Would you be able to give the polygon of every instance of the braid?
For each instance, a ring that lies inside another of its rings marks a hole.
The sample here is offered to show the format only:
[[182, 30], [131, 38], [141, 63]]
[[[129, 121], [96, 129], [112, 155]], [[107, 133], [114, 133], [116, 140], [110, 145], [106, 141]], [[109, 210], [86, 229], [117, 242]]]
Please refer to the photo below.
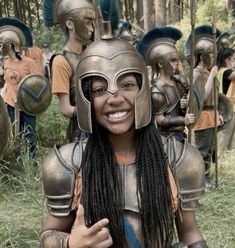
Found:
[[137, 138], [138, 136], [136, 149], [137, 159], [137, 171], [138, 189], [140, 193], [141, 205], [140, 214], [141, 212], [142, 229], [144, 240], [144, 247], [158, 247], [159, 244], [165, 244], [165, 247], [169, 247], [171, 243], [173, 234], [173, 214], [171, 206], [171, 191], [168, 176], [168, 168], [165, 157], [160, 136], [158, 131], [154, 125], [150, 123], [150, 125], [138, 131]]
[[86, 224], [89, 226], [103, 218], [109, 218], [109, 228], [115, 247], [122, 247], [125, 239], [123, 228], [123, 216], [122, 191], [119, 168], [114, 160], [114, 156], [107, 138], [102, 128], [94, 127], [94, 131], [89, 138], [86, 148], [84, 159], [82, 165], [82, 176], [83, 180], [82, 191], [82, 201], [84, 205], [85, 212]]
[[[139, 193], [137, 197], [142, 227], [142, 234], [145, 247], [151, 248], [161, 246], [166, 247], [170, 247], [173, 234], [173, 218], [171, 189], [168, 177], [168, 168], [164, 153], [160, 135], [153, 123], [136, 131], [136, 165], [137, 187]], [[93, 122], [93, 132], [89, 137], [84, 154], [82, 164], [82, 196], [81, 201], [84, 206], [86, 223], [89, 227], [104, 217], [109, 219], [109, 228], [113, 241], [113, 247], [126, 247], [126, 242], [123, 224], [124, 212], [124, 189], [122, 187], [122, 179], [120, 170], [107, 136], [107, 131], [103, 128], [97, 125]], [[91, 98], [91, 83], [83, 84], [84, 95], [89, 101]], [[92, 107], [92, 120], [95, 120]]]

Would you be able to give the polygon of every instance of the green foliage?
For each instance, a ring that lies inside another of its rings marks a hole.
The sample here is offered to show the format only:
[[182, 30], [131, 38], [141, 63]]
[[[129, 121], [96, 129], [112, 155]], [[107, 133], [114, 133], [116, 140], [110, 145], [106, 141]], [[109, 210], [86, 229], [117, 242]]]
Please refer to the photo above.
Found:
[[[16, 248], [34, 248], [39, 246], [38, 241], [39, 232], [43, 221], [42, 216], [45, 215], [44, 204], [42, 193], [41, 178], [40, 169], [37, 167], [26, 149], [22, 152], [20, 157], [16, 158], [14, 151], [15, 149], [13, 143], [11, 143], [7, 154], [1, 162], [0, 173], [0, 195], [1, 199], [0, 204], [0, 247], [3, 248], [9, 247]], [[35, 161], [39, 164], [39, 160]]]
[[54, 26], [50, 28], [46, 28], [42, 26], [38, 28], [33, 30], [33, 36], [35, 40], [35, 45], [39, 46], [37, 47], [42, 47], [44, 43], [47, 43], [50, 50], [53, 51], [61, 49], [63, 47], [65, 40], [65, 36], [61, 30], [58, 26]]
[[61, 144], [65, 143], [66, 132], [68, 124], [68, 119], [65, 118], [60, 112], [58, 108], [59, 104], [58, 101], [58, 97], [54, 96], [50, 105], [46, 112], [37, 117], [37, 128], [38, 142], [40, 146], [47, 147], [51, 147], [55, 144]]

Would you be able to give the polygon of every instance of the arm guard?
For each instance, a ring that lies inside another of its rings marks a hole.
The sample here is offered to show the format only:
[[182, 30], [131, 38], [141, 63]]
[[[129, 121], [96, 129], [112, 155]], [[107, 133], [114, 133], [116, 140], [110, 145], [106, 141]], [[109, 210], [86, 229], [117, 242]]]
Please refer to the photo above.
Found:
[[54, 216], [66, 216], [70, 215], [75, 185], [76, 174], [80, 168], [81, 164], [82, 154], [82, 144], [75, 143], [71, 143], [65, 145], [61, 147], [54, 146], [54, 148], [50, 151], [48, 155], [44, 161], [42, 167], [42, 177], [45, 196], [47, 200], [47, 205], [49, 213]]
[[71, 236], [67, 233], [54, 230], [47, 230], [42, 233], [40, 237], [40, 248], [68, 248], [68, 244], [69, 236]]
[[168, 128], [176, 126], [185, 126], [185, 118], [182, 116], [174, 116], [169, 115], [165, 116], [165, 117], [162, 123], [161, 124], [162, 127]]

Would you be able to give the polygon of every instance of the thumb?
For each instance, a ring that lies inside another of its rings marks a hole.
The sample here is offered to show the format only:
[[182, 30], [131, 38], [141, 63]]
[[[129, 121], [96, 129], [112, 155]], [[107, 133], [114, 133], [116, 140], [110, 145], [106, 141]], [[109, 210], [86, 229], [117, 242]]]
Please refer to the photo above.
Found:
[[79, 203], [78, 209], [76, 215], [76, 226], [81, 225], [85, 226], [84, 213], [84, 209], [82, 205], [80, 204]]

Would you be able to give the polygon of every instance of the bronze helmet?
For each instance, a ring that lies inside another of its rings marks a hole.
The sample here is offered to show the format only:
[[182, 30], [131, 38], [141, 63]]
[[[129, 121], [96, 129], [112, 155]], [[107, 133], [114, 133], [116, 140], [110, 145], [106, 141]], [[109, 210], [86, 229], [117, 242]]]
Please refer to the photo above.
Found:
[[50, 27], [56, 24], [60, 24], [62, 30], [66, 32], [66, 20], [71, 20], [74, 22], [75, 30], [78, 40], [80, 40], [83, 45], [89, 43], [89, 40], [87, 28], [85, 24], [85, 19], [87, 18], [93, 20], [95, 19], [95, 8], [90, 0], [81, 0], [77, 1], [73, 0], [45, 0], [43, 3], [43, 9], [44, 23], [46, 27]]
[[25, 23], [18, 19], [13, 17], [4, 17], [0, 18], [0, 36], [1, 52], [3, 55], [7, 55], [9, 51], [9, 45], [12, 44], [14, 45], [14, 50], [17, 52], [21, 52], [23, 47], [30, 47], [33, 45], [32, 36], [30, 29], [27, 27]]
[[155, 67], [157, 62], [159, 58], [165, 55], [173, 52], [174, 53], [178, 53], [176, 48], [175, 45], [176, 41], [180, 39], [182, 35], [181, 31], [173, 27], [158, 27], [151, 30], [146, 34], [143, 37], [137, 47], [139, 51], [144, 57], [147, 64]]
[[[109, 38], [110, 39], [105, 38], [105, 39], [94, 42], [86, 49], [82, 55], [76, 71], [77, 80], [76, 89], [77, 115], [79, 128], [88, 133], [92, 133], [91, 103], [84, 95], [82, 88], [82, 82], [91, 77], [97, 76], [102, 77], [108, 82], [108, 91], [114, 94], [117, 90], [117, 86], [116, 82], [118, 77], [126, 73], [136, 73], [140, 75], [142, 79], [140, 90], [135, 100], [135, 128], [138, 129], [147, 125], [148, 125], [151, 119], [151, 101], [148, 78], [147, 68], [144, 60], [142, 57], [131, 44], [121, 39]], [[102, 37], [108, 37], [107, 35]]]
[[[201, 54], [203, 61], [204, 59], [205, 63], [209, 65], [209, 58], [208, 54], [213, 52], [213, 33], [212, 26], [208, 25], [200, 25], [202, 26], [198, 26], [195, 30], [195, 42], [194, 55], [196, 60], [199, 54], [200, 56]], [[184, 50], [185, 57], [186, 57], [188, 61], [191, 55], [191, 49], [192, 37], [191, 39], [192, 34], [191, 33], [187, 39]], [[220, 36], [221, 32], [217, 29], [215, 35], [217, 39]]]

